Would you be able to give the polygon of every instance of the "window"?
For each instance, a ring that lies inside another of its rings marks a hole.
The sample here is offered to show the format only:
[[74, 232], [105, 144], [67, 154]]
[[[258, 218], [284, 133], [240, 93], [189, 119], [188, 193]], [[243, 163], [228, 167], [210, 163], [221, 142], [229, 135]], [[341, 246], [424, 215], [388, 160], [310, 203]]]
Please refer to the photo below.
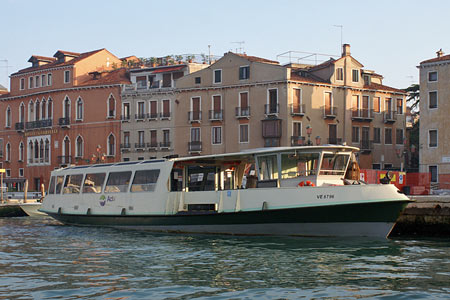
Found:
[[37, 89], [40, 85], [40, 76], [38, 75], [36, 76], [35, 77], [35, 86]]
[[385, 108], [384, 108], [386, 112], [390, 113], [392, 110], [392, 105], [391, 107], [392, 102], [392, 98], [385, 98]]
[[7, 162], [11, 161], [11, 147], [10, 143], [7, 143], [6, 146], [6, 155], [5, 159]]
[[24, 158], [24, 146], [23, 142], [20, 142], [19, 147], [19, 162], [22, 162]]
[[360, 139], [360, 128], [356, 126], [353, 126], [352, 129], [352, 142], [355, 143], [359, 143]]
[[242, 143], [248, 143], [249, 141], [249, 125], [247, 124], [240, 124], [239, 127], [239, 142]]
[[131, 188], [131, 192], [147, 192], [154, 191], [156, 186], [160, 171], [159, 169], [155, 170], [140, 170], [135, 172], [135, 174]]
[[364, 82], [365, 85], [369, 85], [371, 82], [370, 77], [369, 75], [365, 75], [363, 76]]
[[108, 138], [108, 155], [110, 156], [114, 156], [115, 154], [115, 138], [113, 134], [110, 134]]
[[222, 127], [212, 127], [212, 143], [213, 145], [217, 145], [222, 143]]
[[431, 129], [433, 130], [429, 130], [429, 138], [428, 136], [429, 144], [429, 148], [433, 148], [437, 147], [438, 143], [438, 131], [435, 129]]
[[433, 72], [428, 72], [428, 82], [434, 82], [438, 81], [438, 75], [437, 71], [431, 71]]
[[293, 136], [298, 137], [302, 136], [302, 122], [293, 122]]
[[24, 177], [24, 168], [19, 168], [19, 177]]
[[47, 117], [48, 119], [52, 119], [53, 106], [51, 98], [49, 98], [47, 102]]
[[64, 176], [57, 176], [56, 183], [56, 189], [55, 193], [57, 194], [60, 194], [63, 186], [64, 180]]
[[191, 128], [191, 133], [190, 138], [191, 142], [197, 142], [201, 141], [200, 132], [200, 128], [196, 127], [197, 128]]
[[34, 87], [33, 82], [33, 77], [29, 77], [29, 89], [33, 88]]
[[107, 173], [89, 173], [88, 175], [87, 173], [83, 184], [83, 193], [101, 193], [103, 184], [105, 180], [106, 174]]
[[161, 146], [166, 147], [168, 147], [166, 148], [170, 147], [170, 131], [169, 129], [165, 129], [164, 131], [163, 129], [163, 145]]
[[195, 77], [195, 84], [201, 84], [201, 77]]
[[397, 114], [403, 114], [403, 99], [399, 98], [397, 100]]
[[47, 103], [45, 99], [46, 98], [43, 98], [41, 104], [41, 119], [46, 120], [47, 118], [46, 114], [47, 112], [47, 108], [46, 108]]
[[162, 100], [162, 113], [161, 117], [164, 118], [169, 118], [170, 116], [170, 100]]
[[396, 129], [396, 144], [398, 145], [402, 145], [404, 141], [403, 133], [403, 129]]
[[437, 108], [438, 106], [438, 95], [437, 91], [430, 91], [429, 94], [429, 108], [432, 109]]
[[388, 144], [392, 144], [392, 128], [385, 128], [385, 144], [390, 145]]
[[343, 81], [344, 79], [344, 75], [343, 68], [337, 68], [336, 71], [336, 80], [339, 81]]
[[70, 112], [71, 108], [70, 106], [71, 102], [70, 104], [70, 99], [67, 97], [66, 97], [63, 103], [64, 108], [63, 113], [63, 117], [67, 119], [70, 119]]
[[41, 76], [41, 85], [42, 87], [46, 86], [47, 82], [45, 73], [44, 75], [43, 73]]
[[79, 98], [77, 99], [76, 110], [76, 119], [78, 120], [82, 120], [83, 118], [83, 102], [81, 98]]
[[438, 182], [438, 170], [437, 166], [429, 166], [429, 173], [431, 173], [431, 182], [436, 183]]
[[157, 147], [157, 130], [151, 130], [150, 133], [150, 147], [154, 148]]
[[222, 99], [221, 95], [213, 95], [212, 98], [212, 110], [210, 113], [210, 120], [222, 120]]
[[83, 178], [83, 174], [78, 174], [74, 175], [70, 175], [66, 176], [66, 179], [64, 183], [63, 194], [79, 194], [81, 187]]
[[123, 113], [122, 120], [129, 120], [130, 118], [130, 103], [123, 103], [123, 110], [122, 108]]
[[10, 128], [11, 126], [11, 108], [8, 106], [6, 110], [6, 116], [5, 123], [5, 127]]
[[52, 75], [50, 72], [47, 76], [47, 86], [51, 86], [52, 84]]
[[41, 108], [39, 100], [36, 100], [35, 105], [35, 115], [34, 120], [37, 121], [40, 119], [40, 106]]
[[105, 188], [105, 193], [112, 193], [127, 192], [131, 177], [132, 172], [130, 171], [125, 171], [123, 172], [113, 172], [109, 173], [108, 179]]
[[380, 97], [373, 97], [373, 106], [374, 112], [379, 113], [380, 113], [381, 109], [381, 102]]
[[20, 80], [20, 90], [24, 90], [25, 88], [25, 80], [26, 79], [22, 78]]
[[80, 158], [83, 157], [83, 140], [81, 136], [78, 136], [76, 140], [76, 149], [75, 149], [76, 151], [75, 156]]
[[125, 131], [124, 134], [124, 140], [123, 138], [124, 146], [123, 144], [124, 148], [129, 148], [130, 146], [130, 133], [129, 131]]
[[110, 96], [108, 99], [108, 118], [114, 118], [116, 114], [115, 111], [115, 106], [116, 102], [114, 97], [115, 96], [111, 95]]
[[237, 116], [249, 116], [250, 114], [250, 109], [249, 105], [248, 92], [243, 92], [239, 93], [239, 105], [237, 113]]
[[239, 80], [242, 80], [249, 79], [249, 73], [250, 71], [249, 66], [241, 66], [239, 69]]
[[144, 147], [145, 140], [144, 139], [144, 131], [138, 131], [138, 141], [139, 147]]
[[352, 71], [352, 81], [355, 82], [359, 82], [359, 71], [360, 70], [354, 69]]
[[381, 129], [376, 127], [374, 127], [373, 130], [374, 143], [379, 144], [381, 143]]
[[44, 159], [47, 164], [49, 162], [50, 152], [50, 142], [47, 138], [45, 142], [45, 146]]
[[268, 103], [266, 106], [266, 114], [274, 114], [278, 113], [278, 90], [276, 89], [268, 89]]
[[157, 101], [150, 101], [149, 104], [149, 118], [152, 119], [157, 119]]
[[136, 119], [143, 120], [141, 119], [145, 119], [145, 102], [140, 101], [140, 102], [137, 103], [137, 112]]
[[70, 70], [66, 70], [65, 72], [64, 70], [64, 83], [69, 83], [70, 81]]
[[381, 170], [381, 164], [379, 163], [373, 163], [372, 165], [372, 169], [379, 170]]
[[222, 70], [218, 69], [220, 70], [214, 70], [214, 71], [213, 75], [214, 73], [213, 83], [221, 83], [222, 81]]
[[7, 178], [11, 177], [11, 169], [6, 169], [6, 176]]

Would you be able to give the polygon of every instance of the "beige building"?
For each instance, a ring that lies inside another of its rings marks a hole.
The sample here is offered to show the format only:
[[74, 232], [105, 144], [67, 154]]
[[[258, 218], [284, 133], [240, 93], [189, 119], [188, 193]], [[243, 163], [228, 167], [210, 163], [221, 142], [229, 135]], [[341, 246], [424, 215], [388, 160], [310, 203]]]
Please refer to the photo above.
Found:
[[444, 55], [441, 49], [435, 58], [422, 61], [418, 67], [420, 71], [420, 143], [420, 155], [419, 160], [420, 168], [420, 172], [431, 172], [431, 182], [438, 183], [440, 188], [450, 188], [450, 132], [447, 131], [450, 126], [450, 121], [448, 116], [450, 111], [450, 55]]
[[173, 142], [176, 112], [174, 108], [176, 102], [175, 85], [175, 80], [185, 75], [199, 70], [207, 66], [203, 64], [191, 63], [172, 65], [154, 67], [140, 68], [130, 70], [130, 75], [131, 85], [125, 85], [122, 91], [121, 140], [120, 147], [123, 161], [136, 160], [141, 160], [169, 156], [174, 154], [174, 149]]
[[316, 66], [295, 64], [281, 65], [277, 62], [257, 57], [228, 52], [216, 62], [204, 69], [180, 78], [176, 81], [176, 102], [173, 109], [177, 116], [174, 121], [174, 153], [183, 156], [197, 154], [209, 154], [240, 151], [257, 147], [286, 146], [304, 144], [338, 144], [344, 142], [361, 148], [360, 162], [362, 168], [402, 168], [405, 130], [405, 92], [382, 84], [383, 77], [375, 72], [363, 69], [363, 65], [350, 55], [350, 45], [344, 45], [342, 57], [338, 59], [332, 59]]

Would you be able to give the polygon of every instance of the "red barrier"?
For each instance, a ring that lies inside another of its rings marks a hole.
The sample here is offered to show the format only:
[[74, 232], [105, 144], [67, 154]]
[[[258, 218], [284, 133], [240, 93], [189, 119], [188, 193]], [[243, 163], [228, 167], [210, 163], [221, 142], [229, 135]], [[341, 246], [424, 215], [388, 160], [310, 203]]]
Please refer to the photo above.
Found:
[[430, 188], [431, 174], [429, 173], [408, 173], [407, 178], [406, 184], [411, 187], [410, 190], [410, 194], [413, 195], [426, 195], [430, 194]]
[[[360, 179], [368, 183], [375, 184], [379, 184], [381, 179], [385, 177], [388, 171], [381, 170], [365, 169], [361, 169], [360, 172]], [[390, 183], [395, 185], [398, 189], [403, 190], [403, 187], [407, 185], [406, 182], [406, 174], [405, 172], [393, 171], [389, 171], [389, 172], [391, 176], [391, 181]]]

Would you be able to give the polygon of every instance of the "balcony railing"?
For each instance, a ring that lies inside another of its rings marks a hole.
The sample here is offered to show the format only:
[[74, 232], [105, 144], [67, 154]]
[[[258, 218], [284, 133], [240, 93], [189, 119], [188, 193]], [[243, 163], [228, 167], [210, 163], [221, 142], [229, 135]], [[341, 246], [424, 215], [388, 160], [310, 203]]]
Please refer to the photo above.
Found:
[[15, 130], [19, 131], [23, 131], [25, 127], [25, 123], [23, 122], [17, 122], [19, 123], [15, 123]]
[[366, 121], [372, 121], [373, 119], [373, 109], [352, 109], [352, 118], [353, 120]]
[[192, 142], [188, 142], [188, 146], [189, 152], [201, 152], [202, 150], [202, 142], [200, 141], [190, 141]]
[[146, 144], [144, 143], [135, 143], [135, 149], [140, 149], [144, 150], [146, 146]]
[[210, 110], [209, 113], [209, 120], [213, 121], [222, 120], [223, 120], [223, 110]]
[[200, 111], [189, 111], [188, 114], [188, 118], [189, 122], [200, 122], [202, 118], [202, 112]]
[[123, 149], [130, 149], [131, 147], [130, 143], [122, 143], [121, 145], [120, 143], [120, 148]]
[[323, 112], [323, 118], [327, 119], [333, 119], [337, 117], [338, 110], [337, 107], [327, 106], [322, 106]]
[[384, 112], [384, 123], [392, 123], [396, 122], [397, 118], [397, 116], [396, 111], [388, 111]]
[[62, 117], [64, 118], [59, 118], [58, 125], [63, 126], [69, 126], [70, 124], [70, 118], [68, 117]]
[[157, 120], [158, 116], [158, 113], [154, 112], [150, 112], [152, 113], [148, 113], [148, 119], [151, 120]]
[[373, 141], [369, 140], [361, 140], [360, 143], [360, 150], [363, 152], [368, 152], [372, 151], [374, 147], [373, 146]]
[[291, 136], [291, 146], [300, 146], [305, 144], [305, 137], [303, 136]]
[[147, 118], [147, 114], [145, 113], [138, 113], [136, 114], [135, 115], [135, 120], [145, 120]]
[[305, 104], [299, 104], [301, 105], [295, 104], [291, 104], [290, 107], [290, 111], [292, 116], [302, 116], [304, 115], [306, 111], [305, 108]]
[[127, 115], [121, 115], [121, 120], [124, 121], [130, 121], [131, 116], [129, 114]]
[[160, 118], [161, 120], [166, 119], [170, 119], [171, 115], [171, 113], [169, 112], [163, 112], [161, 113], [160, 114]]
[[328, 144], [334, 144], [338, 145], [342, 144], [342, 138], [328, 138], [327, 141]]
[[268, 116], [273, 115], [277, 115], [279, 112], [279, 104], [277, 103], [275, 104], [265, 104], [264, 108], [265, 110], [265, 114]]
[[171, 142], [169, 141], [162, 141], [164, 142], [160, 142], [160, 148], [163, 149], [169, 149], [171, 145]]
[[57, 156], [58, 164], [61, 165], [67, 165], [72, 163], [72, 156]]
[[249, 118], [250, 116], [250, 106], [246, 106], [248, 107], [236, 107], [235, 110], [235, 116], [238, 118]]
[[155, 140], [154, 142], [151, 142], [147, 143], [147, 148], [149, 148], [149, 150], [156, 150], [158, 148], [158, 144]]

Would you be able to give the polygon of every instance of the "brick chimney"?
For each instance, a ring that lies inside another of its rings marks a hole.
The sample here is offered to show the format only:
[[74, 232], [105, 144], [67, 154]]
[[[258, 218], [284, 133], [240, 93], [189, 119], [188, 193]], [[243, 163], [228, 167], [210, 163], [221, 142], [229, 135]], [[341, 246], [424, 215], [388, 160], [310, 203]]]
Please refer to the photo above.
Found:
[[349, 56], [351, 55], [350, 50], [350, 44], [343, 44], [342, 55], [342, 57]]
[[444, 53], [442, 50], [442, 47], [440, 50], [436, 52], [438, 58], [442, 57]]

